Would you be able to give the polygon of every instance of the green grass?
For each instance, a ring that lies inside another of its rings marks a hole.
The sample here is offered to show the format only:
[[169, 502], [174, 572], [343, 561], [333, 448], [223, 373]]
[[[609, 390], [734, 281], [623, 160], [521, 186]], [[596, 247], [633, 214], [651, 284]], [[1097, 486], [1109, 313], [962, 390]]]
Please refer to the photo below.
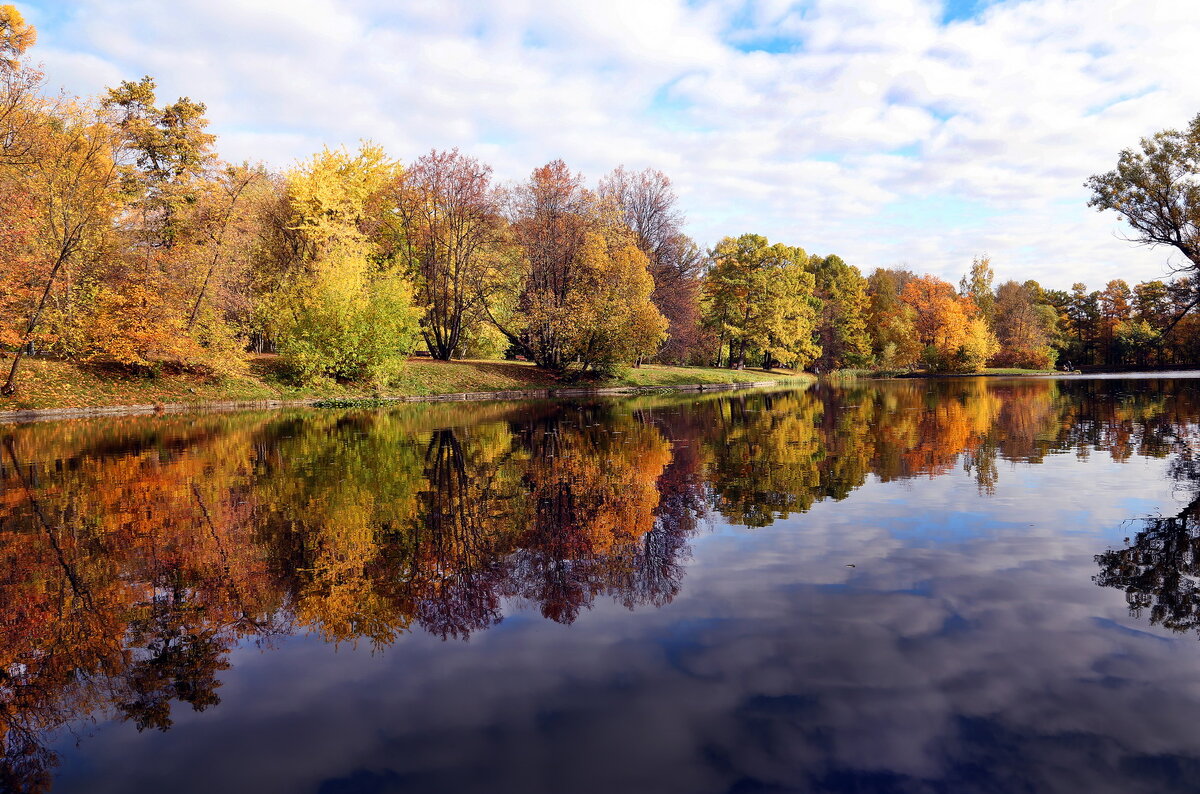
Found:
[[651, 388], [657, 386], [745, 382], [772, 380], [804, 382], [812, 377], [784, 370], [766, 371], [752, 368], [740, 371], [713, 368], [646, 365], [608, 377], [586, 376], [563, 377], [522, 362], [494, 361], [463, 361], [441, 362], [423, 358], [412, 358], [390, 388], [380, 389], [370, 384], [326, 382], [302, 386], [290, 382], [276, 356], [260, 356], [252, 358], [247, 376], [218, 380], [183, 374], [162, 374], [152, 377], [133, 375], [119, 370], [29, 357], [23, 361], [16, 395], [0, 398], [0, 411], [105, 406], [188, 404], [318, 399], [329, 402], [367, 400], [399, 396], [427, 396], [452, 393], [523, 390], [553, 388], [633, 386]]
[[787, 369], [777, 369], [769, 371], [756, 368], [747, 368], [743, 370], [734, 370], [719, 368], [671, 366], [661, 365], [644, 365], [639, 368], [630, 368], [605, 385], [642, 386], [646, 387], [703, 383], [740, 383], [772, 380], [781, 381], [797, 380], [801, 381], [815, 379], [808, 373], [795, 373]]

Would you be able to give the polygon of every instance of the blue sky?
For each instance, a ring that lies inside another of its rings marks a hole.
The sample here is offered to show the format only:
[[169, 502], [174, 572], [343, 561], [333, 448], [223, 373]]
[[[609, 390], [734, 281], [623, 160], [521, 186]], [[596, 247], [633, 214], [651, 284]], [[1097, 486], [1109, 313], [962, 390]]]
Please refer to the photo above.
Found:
[[501, 180], [518, 179], [548, 160], [559, 156], [594, 180], [617, 165], [660, 168], [672, 178], [699, 243], [752, 231], [820, 253], [837, 253], [863, 269], [901, 264], [956, 280], [976, 255], [990, 253], [998, 278], [1036, 278], [1048, 286], [1160, 277], [1172, 259], [1168, 251], [1132, 247], [1116, 217], [1087, 209], [1086, 176], [1111, 168], [1120, 149], [1159, 129], [1184, 126], [1200, 109], [1200, 4], [1190, 0], [763, 0], [614, 0], [598, 3], [522, 0], [401, 3], [379, 0], [40, 0], [15, 3], [41, 31], [34, 58], [43, 63], [52, 84], [87, 96], [121, 80], [153, 74], [165, 99], [183, 95], [206, 102], [223, 157], [285, 167], [322, 147], [375, 139], [404, 161], [435, 148], [459, 147], [492, 163]]

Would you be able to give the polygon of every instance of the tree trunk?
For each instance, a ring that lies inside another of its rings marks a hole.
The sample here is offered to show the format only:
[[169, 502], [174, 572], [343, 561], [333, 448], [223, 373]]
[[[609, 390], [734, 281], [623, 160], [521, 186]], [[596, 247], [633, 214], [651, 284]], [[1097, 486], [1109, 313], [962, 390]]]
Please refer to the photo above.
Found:
[[47, 282], [36, 308], [28, 324], [21, 344], [17, 350], [5, 384], [0, 389], [0, 394], [11, 396], [15, 391], [15, 383], [20, 363], [22, 359], [30, 337], [36, 326], [52, 288], [58, 272], [70, 253], [70, 249], [63, 247], [48, 277]]

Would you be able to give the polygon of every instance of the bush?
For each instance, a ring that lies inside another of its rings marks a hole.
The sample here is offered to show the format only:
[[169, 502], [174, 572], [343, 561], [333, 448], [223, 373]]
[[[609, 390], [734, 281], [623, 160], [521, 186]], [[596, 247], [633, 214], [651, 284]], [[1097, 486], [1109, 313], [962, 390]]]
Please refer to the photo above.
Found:
[[308, 384], [326, 376], [341, 381], [366, 379], [385, 385], [395, 379], [418, 338], [417, 313], [412, 304], [412, 289], [406, 280], [394, 274], [370, 275], [370, 262], [352, 249], [338, 250], [318, 263], [313, 273], [280, 290], [271, 302], [274, 329], [281, 358], [297, 380]]

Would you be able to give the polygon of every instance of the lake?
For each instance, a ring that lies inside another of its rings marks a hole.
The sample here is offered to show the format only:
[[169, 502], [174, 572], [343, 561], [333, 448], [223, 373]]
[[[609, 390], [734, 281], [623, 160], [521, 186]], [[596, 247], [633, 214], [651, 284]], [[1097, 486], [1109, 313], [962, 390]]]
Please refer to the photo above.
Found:
[[1200, 787], [1200, 378], [967, 378], [846, 383], [786, 391], [554, 402], [408, 404], [382, 409], [179, 415], [0, 425], [0, 789], [90, 793], [169, 792], [1170, 792]]

